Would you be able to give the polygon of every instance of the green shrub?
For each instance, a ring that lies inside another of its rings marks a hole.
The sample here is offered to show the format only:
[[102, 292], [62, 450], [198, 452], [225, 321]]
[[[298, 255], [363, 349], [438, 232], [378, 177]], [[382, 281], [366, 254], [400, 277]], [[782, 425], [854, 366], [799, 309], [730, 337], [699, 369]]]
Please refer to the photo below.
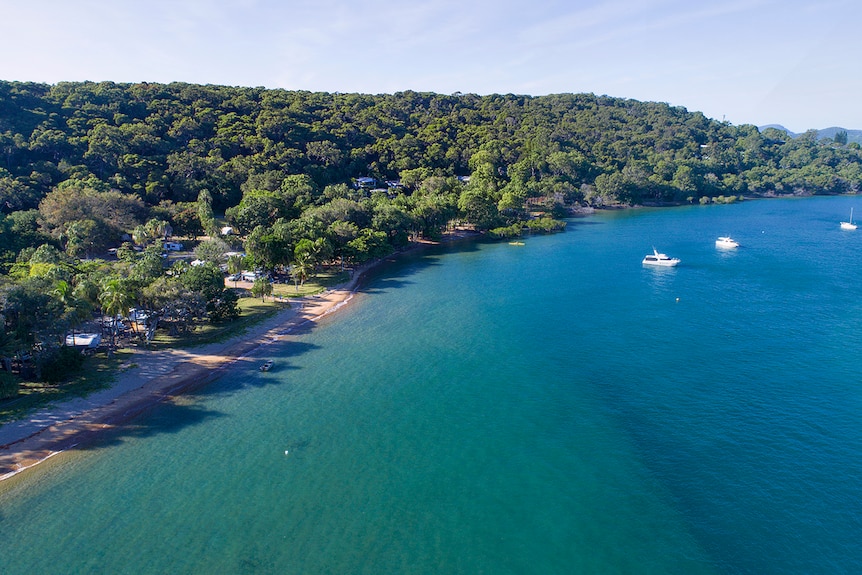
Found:
[[519, 237], [522, 233], [523, 227], [523, 223], [517, 223], [510, 226], [491, 229], [488, 233], [491, 237], [498, 239], [502, 239]]
[[72, 347], [64, 346], [43, 352], [39, 360], [41, 371], [41, 379], [46, 382], [53, 383], [58, 383], [68, 379], [80, 370], [85, 358], [79, 349]]
[[221, 293], [219, 297], [212, 299], [207, 303], [207, 310], [210, 320], [216, 323], [224, 321], [231, 321], [239, 317], [240, 311], [237, 304], [239, 298], [235, 290], [227, 289]]
[[544, 232], [548, 233], [563, 230], [566, 226], [566, 222], [547, 217], [543, 217], [527, 221], [526, 224], [531, 232]]
[[11, 373], [4, 371], [0, 371], [0, 399], [9, 399], [17, 396], [20, 384], [19, 379]]

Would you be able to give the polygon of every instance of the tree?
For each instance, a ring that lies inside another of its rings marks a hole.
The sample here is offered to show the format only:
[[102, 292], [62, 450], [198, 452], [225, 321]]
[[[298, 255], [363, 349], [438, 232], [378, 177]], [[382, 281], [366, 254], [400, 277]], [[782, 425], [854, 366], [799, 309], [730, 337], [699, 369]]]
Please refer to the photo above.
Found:
[[141, 222], [146, 211], [144, 204], [139, 198], [127, 195], [117, 191], [104, 192], [91, 188], [81, 188], [72, 186], [58, 187], [48, 194], [39, 205], [39, 211], [44, 228], [55, 237], [63, 236], [71, 223], [82, 220], [100, 220], [118, 235], [125, 230], [131, 230]]
[[41, 196], [36, 189], [17, 179], [8, 176], [0, 177], [0, 210], [7, 213], [19, 210], [34, 208], [38, 205]]
[[83, 219], [70, 222], [66, 229], [65, 235], [66, 249], [67, 254], [74, 257], [91, 257], [97, 254], [106, 252], [112, 245], [116, 245], [117, 234], [116, 230], [110, 228], [102, 219]]
[[155, 245], [148, 246], [134, 261], [132, 268], [131, 278], [144, 286], [164, 274], [164, 261], [162, 254], [161, 241]]
[[111, 336], [111, 342], [108, 354], [112, 355], [113, 351], [116, 347], [116, 338], [118, 331], [118, 320], [123, 317], [128, 316], [129, 310], [134, 300], [133, 293], [128, 283], [121, 279], [117, 278], [111, 278], [104, 283], [99, 298], [103, 313], [111, 318], [112, 323], [110, 332]]
[[217, 266], [225, 262], [227, 258], [225, 254], [231, 251], [231, 247], [223, 239], [215, 237], [202, 242], [195, 248], [195, 256], [200, 260], [211, 263]]
[[180, 276], [180, 280], [183, 286], [193, 292], [201, 294], [206, 301], [209, 301], [219, 297], [224, 289], [224, 278], [220, 269], [211, 263], [207, 263], [203, 265], [190, 267], [185, 273]]
[[245, 250], [251, 260], [258, 266], [270, 270], [288, 263], [293, 249], [289, 224], [284, 220], [278, 220], [272, 227], [264, 226], [258, 226], [253, 230], [244, 243]]
[[208, 234], [212, 236], [216, 235], [215, 230], [216, 226], [214, 214], [212, 206], [213, 200], [212, 196], [208, 190], [204, 189], [198, 194], [197, 203], [197, 212], [199, 220], [204, 231]]
[[359, 236], [348, 243], [346, 250], [350, 255], [352, 261], [361, 263], [376, 258], [383, 257], [391, 252], [391, 247], [384, 232], [377, 231], [366, 228], [360, 231]]
[[146, 246], [149, 242], [151, 238], [150, 231], [145, 225], [139, 225], [134, 228], [131, 234], [133, 240], [136, 245], [141, 246]]
[[52, 293], [62, 305], [64, 310], [63, 317], [63, 322], [73, 329], [79, 325], [86, 315], [86, 312], [89, 311], [88, 306], [81, 306], [75, 295], [73, 286], [68, 282], [64, 280], [60, 280], [56, 282], [55, 287]]
[[[241, 273], [243, 269], [243, 265], [244, 257], [240, 255], [230, 255], [227, 260], [227, 269], [228, 273], [237, 277]], [[234, 286], [236, 288], [236, 281]]]
[[445, 230], [450, 220], [456, 217], [458, 210], [458, 195], [455, 191], [451, 191], [434, 185], [433, 181], [427, 181], [428, 187], [424, 184], [410, 213], [414, 221], [415, 229], [425, 238], [435, 238], [440, 236], [441, 232]]
[[65, 329], [61, 321], [64, 312], [63, 305], [53, 294], [50, 279], [34, 277], [6, 287], [0, 296], [0, 302], [6, 322], [7, 332], [27, 350], [37, 342], [57, 341]]
[[332, 240], [333, 248], [333, 252], [335, 256], [340, 258], [342, 270], [344, 267], [345, 249], [348, 243], [357, 237], [360, 229], [354, 223], [338, 220], [329, 225], [328, 234]]
[[197, 204], [196, 202], [184, 202], [176, 204], [177, 208], [171, 219], [173, 231], [177, 235], [190, 237], [195, 240], [204, 233], [204, 228], [201, 222]]
[[295, 284], [295, 290], [298, 291], [300, 285], [304, 285], [304, 283], [313, 271], [315, 266], [311, 254], [306, 252], [297, 255], [290, 267], [290, 272]]
[[146, 222], [145, 227], [150, 238], [166, 240], [172, 233], [172, 227], [168, 221], [157, 218], [152, 218]]
[[313, 241], [305, 238], [298, 241], [294, 250], [295, 259], [302, 259], [307, 260], [315, 269], [318, 264], [331, 257], [331, 247], [325, 238], [319, 238]]
[[[174, 336], [186, 333], [196, 328], [199, 323], [207, 319], [207, 304], [202, 295], [186, 288], [179, 279], [168, 277], [161, 277], [143, 290], [142, 297], [157, 318], [158, 325], [164, 324], [167, 328], [169, 335]], [[150, 329], [155, 328], [155, 321]]]
[[279, 218], [291, 216], [286, 203], [284, 197], [275, 192], [254, 190], [245, 194], [238, 206], [226, 210], [225, 214], [229, 222], [234, 225], [242, 232], [247, 234], [258, 226], [267, 226]]
[[264, 277], [257, 277], [253, 283], [251, 290], [252, 295], [255, 297], [260, 296], [263, 302], [265, 301], [265, 297], [272, 294], [273, 290], [272, 284], [268, 278]]
[[394, 245], [401, 245], [407, 242], [408, 231], [414, 226], [414, 221], [410, 214], [398, 206], [392, 204], [388, 202], [375, 205], [371, 225], [373, 229], [383, 231]]
[[303, 209], [314, 204], [319, 194], [318, 188], [311, 177], [302, 173], [301, 175], [290, 175], [284, 178], [279, 189], [279, 193], [283, 199], [286, 205], [291, 206], [299, 210]]
[[234, 290], [227, 289], [222, 291], [220, 295], [207, 303], [207, 309], [211, 322], [229, 321], [235, 319], [240, 316], [240, 311], [238, 307], [238, 297]]
[[473, 224], [480, 229], [489, 229], [499, 222], [499, 214], [496, 203], [486, 190], [472, 186], [467, 188], [462, 192], [458, 202], [458, 207], [467, 222]]

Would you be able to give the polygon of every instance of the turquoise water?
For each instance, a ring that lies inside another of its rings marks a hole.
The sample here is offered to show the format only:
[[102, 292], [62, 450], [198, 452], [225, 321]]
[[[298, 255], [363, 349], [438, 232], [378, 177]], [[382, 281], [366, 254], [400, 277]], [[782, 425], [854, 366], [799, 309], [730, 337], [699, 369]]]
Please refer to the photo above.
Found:
[[[277, 358], [277, 369], [263, 375], [252, 360], [179, 405], [161, 407], [97, 446], [62, 456], [0, 486], [0, 573], [374, 573], [566, 574], [577, 573], [862, 573], [862, 364], [861, 232], [842, 232], [837, 225], [860, 200], [843, 197], [748, 202], [735, 205], [612, 212], [573, 221], [563, 234], [528, 238], [524, 245], [466, 243], [399, 259], [378, 270], [352, 304], [293, 343], [268, 347], [259, 356]], [[643, 268], [639, 261], [653, 246], [684, 261], [671, 270]], [[734, 252], [716, 251], [713, 240], [729, 233], [743, 245]]]

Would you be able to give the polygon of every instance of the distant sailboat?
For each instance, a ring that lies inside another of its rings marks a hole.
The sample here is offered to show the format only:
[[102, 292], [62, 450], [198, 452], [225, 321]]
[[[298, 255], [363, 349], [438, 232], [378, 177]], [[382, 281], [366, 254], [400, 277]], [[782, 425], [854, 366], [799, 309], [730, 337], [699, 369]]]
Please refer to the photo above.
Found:
[[857, 225], [853, 223], [852, 216], [853, 218], [853, 209], [851, 206], [850, 217], [849, 222], [841, 222], [840, 225], [841, 229], [848, 230], [857, 230]]

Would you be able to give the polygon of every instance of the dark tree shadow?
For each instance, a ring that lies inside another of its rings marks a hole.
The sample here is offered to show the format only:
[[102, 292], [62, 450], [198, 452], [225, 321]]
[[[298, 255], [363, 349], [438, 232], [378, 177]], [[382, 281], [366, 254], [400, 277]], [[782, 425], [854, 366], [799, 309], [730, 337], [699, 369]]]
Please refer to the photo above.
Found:
[[165, 434], [173, 434], [192, 426], [225, 416], [221, 412], [205, 408], [198, 404], [189, 404], [170, 402], [159, 402], [148, 406], [128, 420], [97, 431], [82, 431], [72, 438], [75, 450], [84, 451], [95, 451], [124, 444], [126, 440], [145, 438]]

